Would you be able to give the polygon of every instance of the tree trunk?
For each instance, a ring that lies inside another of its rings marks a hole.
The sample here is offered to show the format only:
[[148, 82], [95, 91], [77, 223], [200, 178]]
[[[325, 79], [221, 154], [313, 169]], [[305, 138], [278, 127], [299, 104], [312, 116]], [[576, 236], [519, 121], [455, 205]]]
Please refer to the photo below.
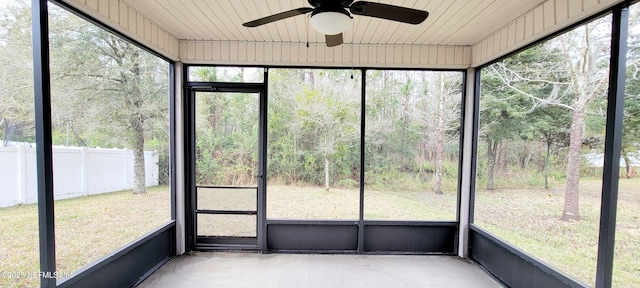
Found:
[[[444, 193], [442, 188], [443, 178], [443, 148], [441, 144], [441, 142], [439, 142], [439, 143], [436, 147], [435, 163], [434, 188], [434, 192], [439, 195], [445, 194]], [[442, 136], [438, 136], [439, 139]], [[442, 140], [437, 140], [440, 141]]]
[[[135, 78], [131, 80], [131, 86], [128, 90], [130, 96], [131, 106], [135, 107], [131, 115], [131, 124], [134, 131], [134, 147], [133, 151], [134, 155], [134, 186], [133, 193], [136, 194], [146, 193], [146, 176], [144, 150], [144, 133], [145, 129], [144, 124], [143, 105], [142, 92], [140, 87], [141, 79], [141, 73], [139, 63], [139, 59], [140, 57], [138, 52], [132, 52], [132, 60], [133, 64], [130, 70]], [[122, 79], [126, 79], [125, 75]]]
[[547, 141], [546, 146], [546, 153], [544, 165], [544, 173], [545, 189], [549, 189], [549, 183], [548, 179], [549, 175], [550, 157], [551, 146], [551, 142], [549, 141]]
[[146, 183], [145, 178], [146, 173], [145, 169], [144, 148], [144, 128], [141, 120], [137, 119], [139, 123], [134, 126], [135, 132], [134, 147], [133, 151], [134, 157], [134, 186], [133, 193], [136, 194], [146, 193]]
[[560, 46], [565, 56], [567, 66], [572, 84], [572, 92], [575, 93], [576, 97], [572, 106], [573, 110], [570, 132], [570, 139], [567, 166], [567, 177], [565, 192], [565, 200], [563, 213], [561, 219], [564, 220], [580, 220], [579, 207], [579, 185], [582, 136], [582, 132], [585, 112], [589, 102], [600, 95], [605, 95], [604, 87], [608, 84], [607, 80], [606, 73], [599, 73], [599, 54], [602, 53], [597, 42], [599, 36], [595, 38], [591, 38], [591, 30], [594, 25], [584, 25], [583, 35], [576, 34], [580, 39], [577, 43], [572, 41], [569, 34], [563, 34], [569, 37], [559, 37], [560, 41]]
[[422, 150], [424, 151], [424, 157], [423, 159], [428, 162], [429, 161], [431, 160], [429, 148], [429, 138], [428, 133], [424, 133], [426, 134], [423, 136]]
[[523, 153], [521, 156], [521, 162], [520, 164], [522, 169], [527, 169], [529, 168], [529, 164], [531, 157], [531, 152], [530, 141], [526, 140], [524, 142], [524, 146], [522, 151]]
[[631, 164], [631, 160], [628, 154], [628, 152], [623, 152], [623, 158], [625, 161], [626, 174], [626, 178], [630, 179], [634, 177], [634, 175], [633, 168]]
[[494, 178], [494, 170], [496, 161], [496, 157], [498, 145], [498, 141], [492, 141], [491, 139], [487, 138], [487, 146], [488, 166], [487, 181], [487, 185], [486, 189], [489, 190], [493, 190], [495, 189]]
[[[551, 145], [548, 140], [544, 142], [539, 142], [537, 155], [543, 155], [543, 153], [548, 153], [545, 155], [549, 156], [550, 150], [550, 145]], [[549, 163], [547, 162], [548, 158], [544, 157], [537, 157], [538, 161], [536, 161], [537, 163], [537, 172], [540, 173], [544, 172], [546, 167]], [[544, 152], [544, 149], [546, 149], [546, 152]]]
[[570, 130], [570, 141], [567, 165], [567, 171], [564, 208], [561, 219], [564, 220], [580, 220], [579, 207], [579, 189], [580, 167], [580, 154], [582, 142], [582, 130], [583, 126], [585, 105], [577, 104], [574, 109], [572, 118], [572, 122]]
[[444, 106], [445, 98], [445, 92], [444, 81], [440, 75], [440, 90], [438, 94], [437, 101], [437, 122], [435, 130], [436, 141], [435, 162], [435, 174], [434, 189], [436, 194], [440, 195], [444, 194], [442, 187], [443, 177], [444, 142], [445, 124], [444, 118], [445, 116], [445, 104]]
[[328, 191], [329, 191], [330, 186], [329, 185], [329, 161], [328, 157], [325, 156], [325, 190]]
[[401, 137], [401, 171], [405, 171], [407, 164], [406, 166], [405, 153], [405, 141], [406, 135], [407, 117], [406, 112], [408, 107], [407, 106], [406, 101], [405, 101], [403, 109], [403, 121]]
[[4, 125], [5, 129], [4, 130], [3, 139], [3, 143], [2, 147], [7, 147], [7, 146], [9, 139], [9, 125], [8, 122], [10, 121], [5, 118], [3, 118], [0, 122], [0, 126]]
[[495, 163], [495, 167], [497, 171], [503, 173], [502, 176], [503, 174], [508, 172], [508, 157], [509, 151], [508, 153], [509, 141], [505, 139], [498, 142], [496, 142], [496, 150], [494, 150], [495, 156], [496, 158]]

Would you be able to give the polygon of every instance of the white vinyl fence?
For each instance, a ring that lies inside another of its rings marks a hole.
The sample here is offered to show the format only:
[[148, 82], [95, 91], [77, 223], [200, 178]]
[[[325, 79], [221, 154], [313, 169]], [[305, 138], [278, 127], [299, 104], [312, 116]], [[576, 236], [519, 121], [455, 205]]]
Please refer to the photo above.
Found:
[[[54, 199], [62, 199], [118, 191], [133, 188], [133, 151], [122, 149], [108, 149], [77, 147], [56, 147], [53, 150]], [[0, 207], [6, 207], [21, 204], [37, 203], [36, 176], [36, 152], [34, 147], [19, 146], [17, 147], [0, 147]], [[158, 154], [153, 151], [145, 151], [146, 186], [157, 186], [159, 170], [158, 165]]]
[[[591, 153], [583, 155], [583, 157], [587, 163], [588, 167], [604, 167], [604, 153]], [[636, 167], [640, 167], [640, 153], [629, 153], [629, 157], [631, 166]], [[626, 161], [621, 155], [620, 160], [620, 167], [626, 167]]]

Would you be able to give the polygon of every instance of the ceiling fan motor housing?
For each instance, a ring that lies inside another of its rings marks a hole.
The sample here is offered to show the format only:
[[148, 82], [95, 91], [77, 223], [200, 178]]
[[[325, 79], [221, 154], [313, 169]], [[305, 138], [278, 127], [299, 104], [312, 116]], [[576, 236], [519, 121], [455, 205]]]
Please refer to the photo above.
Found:
[[317, 14], [328, 12], [335, 12], [344, 14], [352, 18], [350, 13], [344, 8], [340, 7], [328, 7], [323, 6], [316, 8], [312, 11], [311, 16], [312, 17]]
[[308, 0], [308, 3], [312, 6], [316, 8], [323, 6], [332, 6], [340, 8], [345, 8], [352, 4], [354, 0], [345, 0], [341, 1], [329, 0]]

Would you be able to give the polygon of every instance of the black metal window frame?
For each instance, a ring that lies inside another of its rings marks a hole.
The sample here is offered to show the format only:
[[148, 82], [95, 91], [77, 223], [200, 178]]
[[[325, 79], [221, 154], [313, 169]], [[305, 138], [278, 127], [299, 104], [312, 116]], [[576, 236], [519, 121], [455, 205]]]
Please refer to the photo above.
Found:
[[175, 169], [175, 104], [175, 91], [174, 62], [140, 43], [61, 1], [53, 0], [31, 0], [32, 16], [32, 30], [36, 143], [36, 163], [39, 239], [39, 264], [42, 275], [56, 275], [56, 262], [54, 200], [53, 165], [51, 111], [51, 82], [49, 50], [49, 12], [48, 5], [52, 3], [129, 42], [163, 60], [168, 63], [169, 89], [170, 161], [170, 218], [166, 223], [128, 244], [115, 250], [105, 257], [73, 273], [71, 277], [58, 282], [55, 277], [40, 277], [40, 287], [70, 287], [75, 286], [94, 287], [105, 284], [103, 279], [112, 279], [112, 286], [132, 286], [148, 276], [150, 272], [155, 270], [175, 256], [175, 224], [176, 204]]
[[[294, 252], [372, 253], [433, 254], [458, 254], [458, 233], [461, 209], [461, 180], [464, 136], [462, 132], [459, 137], [458, 160], [458, 173], [455, 220], [451, 221], [426, 220], [422, 221], [398, 220], [364, 220], [364, 174], [365, 156], [361, 154], [360, 161], [360, 181], [359, 220], [292, 220], [266, 219], [266, 212], [258, 210], [258, 249], [263, 252], [271, 251]], [[186, 97], [184, 129], [189, 135], [185, 138], [191, 143], [195, 143], [193, 125], [194, 104], [188, 102], [194, 100], [194, 91], [217, 92], [243, 92], [242, 87], [252, 87], [256, 89], [263, 84], [265, 97], [261, 97], [260, 120], [265, 129], [260, 129], [259, 146], [264, 156], [259, 161], [263, 168], [259, 168], [260, 178], [264, 186], [258, 194], [264, 193], [264, 203], [259, 203], [259, 207], [266, 207], [266, 182], [268, 177], [266, 170], [267, 117], [269, 69], [336, 69], [357, 71], [361, 73], [361, 132], [360, 150], [364, 151], [365, 140], [366, 86], [366, 71], [371, 70], [453, 72], [461, 73], [461, 93], [460, 126], [464, 123], [465, 100], [467, 96], [466, 82], [466, 69], [422, 69], [400, 68], [336, 67], [292, 66], [212, 65], [211, 64], [186, 64], [183, 71], [184, 89]], [[265, 69], [262, 83], [188, 81], [189, 67], [244, 67]], [[187, 244], [186, 251], [197, 250], [204, 248], [196, 244], [196, 240], [195, 188], [195, 170], [193, 144], [185, 146], [187, 180], [185, 184], [185, 201], [189, 207], [187, 208], [185, 241]], [[418, 235], [411, 244], [401, 240], [383, 239], [368, 242], [376, 235], [391, 235], [405, 235], [409, 238]], [[294, 243], [279, 245], [274, 241], [286, 241], [292, 237], [311, 244], [305, 245]], [[446, 241], [431, 238], [430, 234], [442, 235]], [[331, 231], [338, 233], [337, 240], [328, 235]], [[327, 243], [331, 241], [342, 242], [335, 245]]]
[[485, 67], [559, 35], [576, 27], [608, 14], [612, 14], [611, 43], [608, 97], [607, 108], [603, 178], [597, 259], [596, 288], [609, 288], [612, 284], [615, 238], [618, 184], [622, 130], [623, 107], [626, 75], [626, 59], [628, 31], [629, 6], [638, 1], [628, 1], [619, 4], [515, 51], [481, 66], [475, 72], [473, 129], [472, 162], [472, 177], [470, 185], [470, 233], [469, 249], [471, 259], [483, 266], [498, 279], [507, 285], [521, 287], [587, 287], [587, 285], [565, 274], [474, 224], [474, 214], [477, 167], [477, 151], [479, 124], [481, 71]]

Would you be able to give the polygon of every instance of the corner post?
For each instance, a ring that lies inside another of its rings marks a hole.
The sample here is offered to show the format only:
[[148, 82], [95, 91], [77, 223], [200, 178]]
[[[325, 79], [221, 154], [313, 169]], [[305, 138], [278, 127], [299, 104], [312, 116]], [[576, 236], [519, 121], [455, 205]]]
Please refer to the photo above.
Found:
[[628, 7], [623, 6], [613, 9], [611, 44], [611, 51], [607, 111], [602, 192], [600, 223], [596, 277], [596, 287], [603, 288], [611, 287], [613, 270], [618, 189], [622, 135], [624, 100], [626, 73], [626, 61], [628, 30]]
[[56, 270], [55, 251], [54, 218], [54, 203], [52, 149], [50, 69], [49, 65], [48, 12], [47, 0], [32, 0], [32, 29], [33, 51], [34, 84], [35, 120], [36, 137], [38, 212], [40, 261], [41, 283], [41, 287], [56, 287], [56, 280], [53, 276]]

